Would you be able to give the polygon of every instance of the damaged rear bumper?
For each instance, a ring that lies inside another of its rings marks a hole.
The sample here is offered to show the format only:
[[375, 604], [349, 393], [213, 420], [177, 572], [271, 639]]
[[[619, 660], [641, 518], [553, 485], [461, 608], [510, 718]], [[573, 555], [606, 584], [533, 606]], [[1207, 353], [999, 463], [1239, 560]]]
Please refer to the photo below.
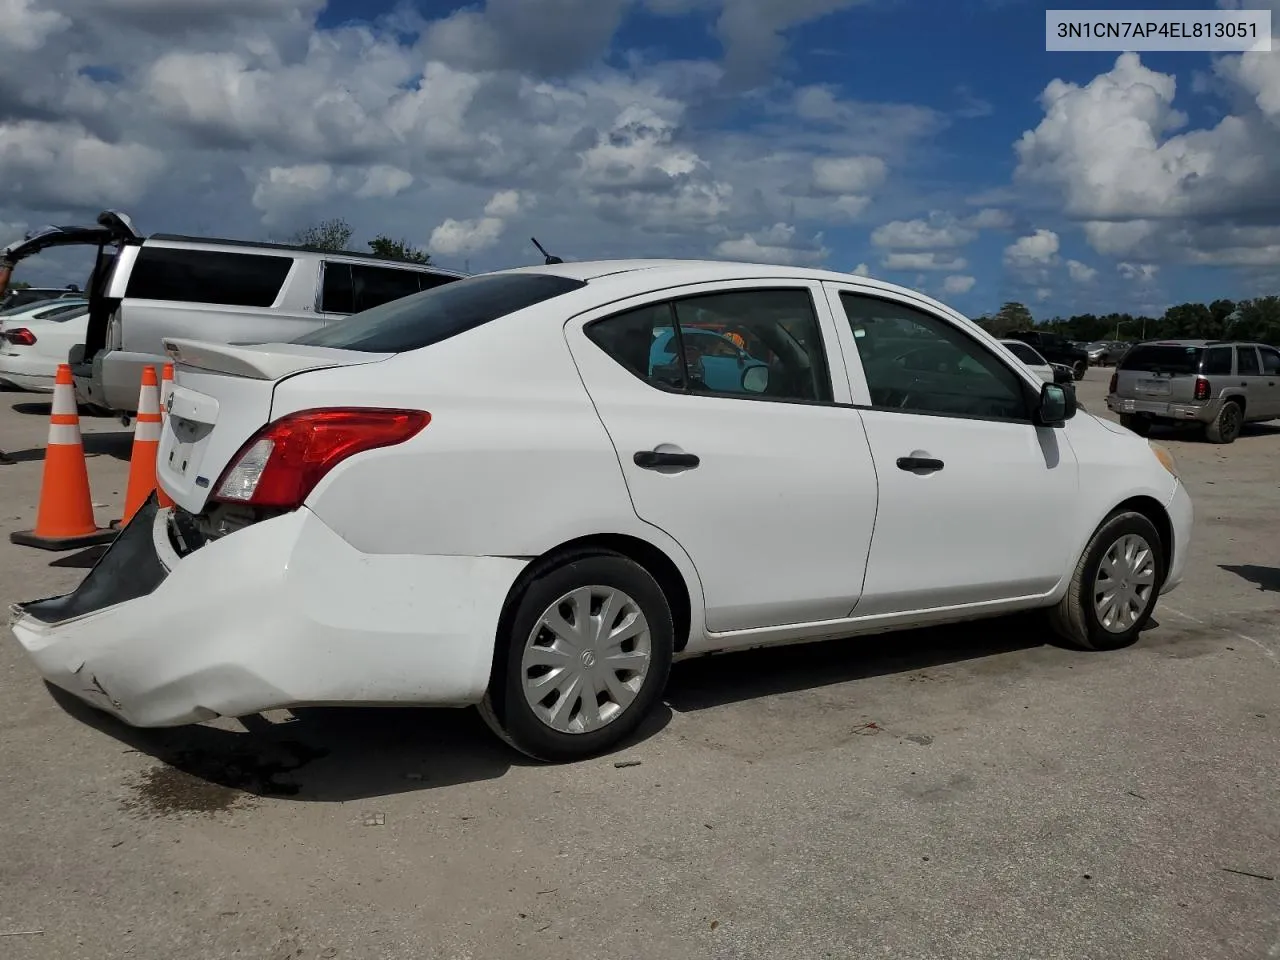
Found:
[[10, 628], [43, 676], [51, 683], [137, 727], [175, 726], [219, 716], [241, 716], [272, 708], [317, 704], [414, 704], [459, 706], [479, 701], [488, 682], [497, 623], [506, 596], [526, 561], [508, 558], [362, 554], [305, 508], [255, 524], [182, 554], [171, 533], [170, 512], [151, 501], [139, 511], [76, 591], [64, 596], [13, 605]]

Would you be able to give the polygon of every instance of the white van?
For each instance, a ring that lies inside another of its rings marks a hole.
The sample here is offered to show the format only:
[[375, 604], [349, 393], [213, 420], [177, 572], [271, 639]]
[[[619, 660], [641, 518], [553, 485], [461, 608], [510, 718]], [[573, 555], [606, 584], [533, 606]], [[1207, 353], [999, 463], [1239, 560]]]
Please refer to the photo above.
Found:
[[90, 283], [90, 316], [84, 343], [69, 354], [80, 402], [122, 415], [135, 413], [143, 367], [153, 365], [159, 372], [166, 360], [161, 339], [170, 337], [238, 344], [289, 341], [339, 318], [466, 276], [437, 267], [349, 252], [331, 253], [284, 245], [160, 234], [142, 237], [126, 215], [106, 210], [95, 227], [53, 227], [8, 247], [3, 256], [14, 262], [52, 246], [96, 244], [100, 251]]

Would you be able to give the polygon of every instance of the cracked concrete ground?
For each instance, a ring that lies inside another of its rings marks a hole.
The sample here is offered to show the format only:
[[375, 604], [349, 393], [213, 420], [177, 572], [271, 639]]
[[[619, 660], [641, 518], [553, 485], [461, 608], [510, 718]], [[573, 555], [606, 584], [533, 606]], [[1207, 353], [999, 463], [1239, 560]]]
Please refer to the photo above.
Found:
[[[1073, 653], [1052, 645], [1036, 617], [729, 656], [677, 666], [665, 707], [637, 741], [616, 755], [561, 768], [527, 765], [492, 738], [472, 711], [324, 710], [166, 731], [133, 731], [49, 692], [6, 631], [0, 646], [0, 955], [9, 960], [88, 958], [562, 958], [568, 956], [695, 958], [1058, 958], [1190, 960], [1280, 958], [1280, 427], [1254, 427], [1229, 448], [1167, 436], [1197, 505], [1198, 527], [1187, 583], [1158, 606], [1157, 625], [1132, 649], [1110, 654]], [[82, 559], [10, 546], [6, 535], [33, 522], [48, 407], [35, 396], [0, 393], [0, 446], [20, 462], [0, 468], [0, 601], [63, 593], [83, 577]], [[100, 523], [120, 515], [130, 437], [110, 420], [84, 424]], [[1099, 412], [1109, 371], [1092, 370], [1080, 393]]]

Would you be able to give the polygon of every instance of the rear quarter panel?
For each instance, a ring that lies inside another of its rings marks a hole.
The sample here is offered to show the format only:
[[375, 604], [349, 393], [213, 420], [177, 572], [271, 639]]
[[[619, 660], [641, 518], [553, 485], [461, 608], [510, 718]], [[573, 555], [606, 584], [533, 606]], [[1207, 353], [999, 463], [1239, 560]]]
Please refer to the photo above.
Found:
[[336, 467], [314, 490], [307, 505], [353, 546], [366, 553], [536, 557], [567, 541], [591, 535], [618, 534], [636, 537], [661, 549], [681, 571], [696, 609], [693, 623], [700, 623], [701, 588], [689, 558], [673, 540], [635, 515], [615, 452], [581, 381], [561, 332], [562, 317], [521, 319], [517, 313], [438, 344], [365, 367], [336, 368], [299, 375], [277, 385], [271, 417], [311, 407], [348, 404], [423, 409], [433, 417], [426, 429], [406, 444], [362, 454]]

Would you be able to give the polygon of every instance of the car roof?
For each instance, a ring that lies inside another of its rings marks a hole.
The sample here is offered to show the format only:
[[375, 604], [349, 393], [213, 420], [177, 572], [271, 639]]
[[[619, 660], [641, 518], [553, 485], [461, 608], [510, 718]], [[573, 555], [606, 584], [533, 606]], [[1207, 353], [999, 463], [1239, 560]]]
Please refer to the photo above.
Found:
[[872, 293], [881, 292], [905, 297], [966, 320], [958, 311], [915, 290], [872, 278], [830, 270], [764, 263], [690, 259], [619, 259], [570, 262], [509, 268], [494, 273], [540, 273], [584, 281], [603, 295], [607, 292], [619, 298], [686, 284], [739, 280], [803, 280], [836, 282], [861, 287]]

